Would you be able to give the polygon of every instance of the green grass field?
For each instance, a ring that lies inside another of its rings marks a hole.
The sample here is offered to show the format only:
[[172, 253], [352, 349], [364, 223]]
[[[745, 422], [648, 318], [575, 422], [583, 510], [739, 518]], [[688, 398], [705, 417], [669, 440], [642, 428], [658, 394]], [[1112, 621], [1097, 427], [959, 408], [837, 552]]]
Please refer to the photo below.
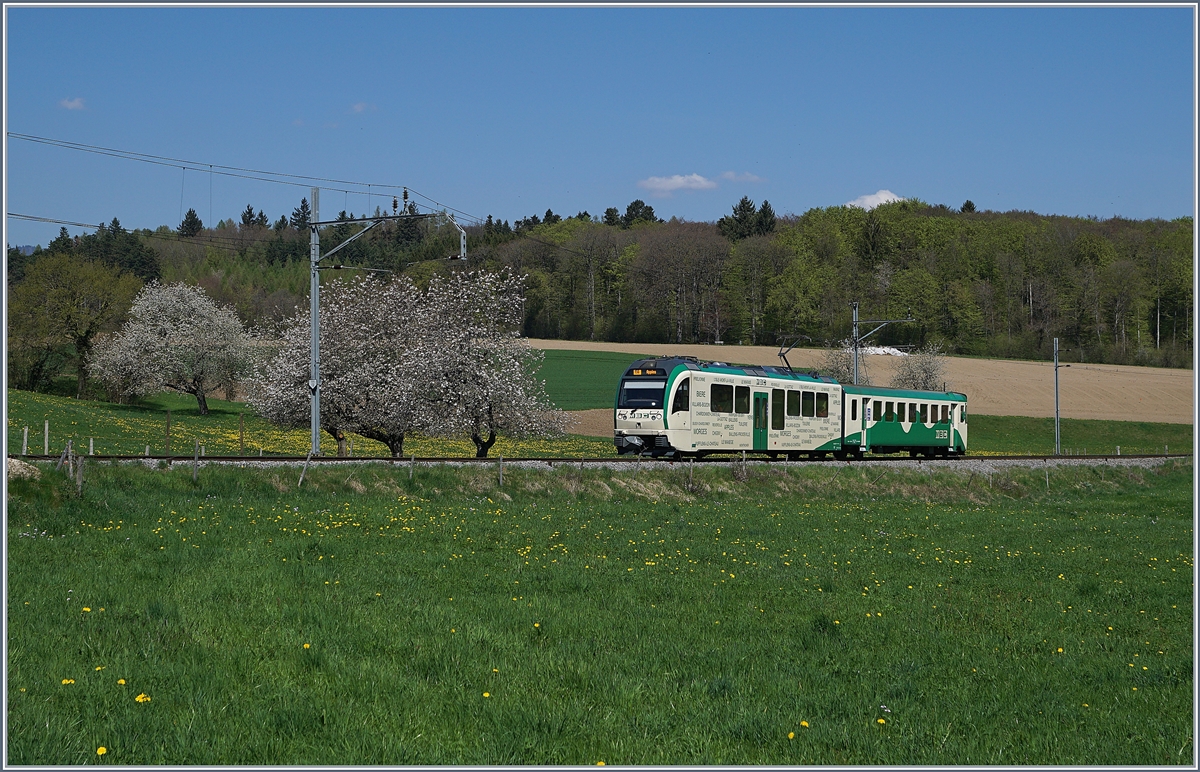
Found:
[[193, 486], [190, 470], [90, 462], [82, 497], [44, 462], [42, 480], [10, 482], [8, 514], [8, 762], [14, 764], [826, 764], [1118, 764], [1191, 765], [1193, 758], [1193, 540], [1191, 463], [1170, 461], [1151, 470], [1107, 466], [1002, 471], [994, 475], [824, 466], [699, 467], [690, 485], [686, 465], [642, 471], [506, 469], [501, 489], [493, 467], [392, 469], [386, 465], [312, 469], [297, 491], [298, 469], [204, 468]]
[[[282, 429], [259, 418], [248, 405], [209, 398], [209, 416], [199, 416], [195, 398], [165, 393], [141, 400], [135, 405], [120, 405], [13, 390], [8, 391], [7, 437], [10, 454], [20, 454], [25, 426], [29, 427], [28, 453], [41, 454], [44, 449], [44, 421], [50, 420], [50, 453], [59, 455], [70, 439], [78, 452], [87, 453], [90, 443], [97, 455], [142, 455], [149, 444], [151, 455], [167, 455], [167, 410], [171, 411], [171, 454], [191, 457], [197, 441], [205, 447], [206, 455], [258, 455], [261, 448], [265, 455], [306, 455], [311, 444], [309, 429]], [[500, 438], [490, 452], [491, 457], [595, 457], [616, 455], [612, 440], [571, 435], [555, 440]], [[469, 439], [437, 439], [413, 437], [405, 442], [405, 453], [423, 457], [473, 457], [476, 449]], [[350, 438], [355, 456], [386, 456], [390, 453], [384, 444], [352, 434]], [[337, 445], [328, 434], [322, 434], [322, 450], [332, 456]]]
[[614, 407], [616, 390], [621, 377], [632, 362], [642, 357], [635, 354], [561, 350], [550, 349], [543, 352], [545, 357], [539, 376], [546, 384], [547, 393], [557, 406], [565, 410], [610, 409]]

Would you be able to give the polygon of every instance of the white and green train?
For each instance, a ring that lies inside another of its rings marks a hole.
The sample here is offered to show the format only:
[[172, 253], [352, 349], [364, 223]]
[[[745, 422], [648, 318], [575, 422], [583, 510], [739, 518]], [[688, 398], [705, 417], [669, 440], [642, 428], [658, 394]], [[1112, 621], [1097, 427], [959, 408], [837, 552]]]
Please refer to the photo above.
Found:
[[908, 453], [913, 456], [956, 456], [967, 451], [967, 402], [964, 394], [843, 385], [830, 378], [798, 373], [783, 367], [737, 366], [685, 357], [636, 360], [623, 374], [614, 404], [614, 441], [619, 454], [642, 453], [657, 456], [689, 457], [725, 452], [763, 453], [771, 457], [860, 458], [866, 453]]

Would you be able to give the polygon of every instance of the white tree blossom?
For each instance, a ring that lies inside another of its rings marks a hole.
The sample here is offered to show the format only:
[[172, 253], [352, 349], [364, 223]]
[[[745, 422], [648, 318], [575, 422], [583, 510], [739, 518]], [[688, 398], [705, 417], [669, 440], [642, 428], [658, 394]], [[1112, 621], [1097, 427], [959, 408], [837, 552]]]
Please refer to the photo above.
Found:
[[453, 320], [430, 332], [429, 339], [438, 341], [437, 350], [429, 352], [429, 359], [439, 377], [425, 397], [438, 408], [431, 434], [469, 434], [476, 447], [476, 457], [485, 457], [500, 433], [520, 437], [562, 434], [568, 419], [565, 413], [554, 408], [545, 393], [544, 384], [534, 376], [544, 356], [520, 340], [517, 330], [521, 321], [522, 280], [508, 272], [473, 271], [433, 278], [424, 296], [426, 318]]
[[[412, 336], [411, 318], [419, 294], [408, 279], [402, 276], [387, 283], [359, 276], [348, 281], [334, 281], [322, 287], [320, 323], [321, 427], [338, 441], [338, 456], [345, 456], [346, 432], [353, 431], [385, 443], [395, 456], [402, 452], [404, 436], [417, 427], [417, 415], [411, 395], [412, 377], [408, 370], [412, 363], [407, 342]], [[276, 353], [260, 361], [248, 383], [248, 400], [261, 416], [277, 424], [298, 427], [308, 425], [311, 419], [309, 387], [311, 332], [310, 311], [302, 310], [285, 323]]]
[[166, 388], [196, 396], [200, 414], [208, 415], [207, 393], [220, 385], [235, 382], [249, 371], [254, 342], [232, 309], [218, 305], [199, 288], [181, 283], [165, 285], [154, 282], [142, 288], [135, 298], [127, 321], [117, 333], [95, 345], [88, 361], [89, 371], [113, 392], [128, 395], [149, 394]]
[[[853, 344], [850, 339], [845, 339], [839, 343], [837, 348], [831, 347], [826, 349], [821, 373], [830, 377], [842, 384], [854, 384], [854, 353]], [[860, 348], [859, 354], [858, 379], [858, 385], [871, 385], [870, 377], [867, 371], [865, 356]]]
[[932, 391], [942, 391], [944, 387], [945, 356], [941, 347], [936, 341], [930, 341], [922, 348], [899, 360], [890, 385], [894, 388], [902, 388]]
[[[387, 444], [394, 457], [402, 454], [405, 436], [415, 432], [433, 436], [473, 436], [478, 454], [484, 457], [500, 432], [520, 436], [561, 432], [567, 416], [553, 409], [545, 395], [544, 385], [533, 377], [541, 358], [518, 340], [516, 330], [521, 318], [521, 280], [507, 273], [471, 272], [433, 278], [427, 291], [421, 292], [403, 275], [385, 282], [362, 278], [332, 282], [321, 289], [321, 427], [338, 440], [338, 455], [345, 455], [345, 434], [352, 431]], [[303, 426], [310, 422], [309, 369], [310, 324], [308, 310], [303, 310], [285, 326], [277, 353], [259, 364], [250, 383], [249, 400], [264, 418], [284, 425]]]

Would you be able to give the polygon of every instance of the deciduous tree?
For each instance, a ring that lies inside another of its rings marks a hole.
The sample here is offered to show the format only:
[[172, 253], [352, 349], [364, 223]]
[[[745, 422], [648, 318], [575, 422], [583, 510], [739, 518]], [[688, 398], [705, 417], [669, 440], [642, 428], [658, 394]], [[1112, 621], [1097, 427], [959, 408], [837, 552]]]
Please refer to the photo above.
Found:
[[126, 395], [152, 393], [165, 388], [195, 396], [201, 416], [208, 414], [207, 392], [239, 378], [249, 370], [253, 345], [251, 338], [232, 309], [216, 305], [200, 288], [181, 283], [163, 285], [155, 282], [143, 287], [134, 300], [128, 320], [116, 334], [97, 345], [89, 358], [89, 368], [96, 377]]
[[[21, 350], [29, 352], [43, 350], [46, 345], [70, 345], [77, 373], [77, 399], [84, 396], [87, 375], [86, 362], [98, 334], [112, 327], [126, 312], [141, 283], [137, 277], [93, 260], [66, 254], [50, 254], [37, 260], [27, 268], [25, 279], [12, 290], [9, 312], [10, 331]], [[49, 362], [37, 355], [35, 361]], [[42, 377], [29, 376], [36, 382]]]

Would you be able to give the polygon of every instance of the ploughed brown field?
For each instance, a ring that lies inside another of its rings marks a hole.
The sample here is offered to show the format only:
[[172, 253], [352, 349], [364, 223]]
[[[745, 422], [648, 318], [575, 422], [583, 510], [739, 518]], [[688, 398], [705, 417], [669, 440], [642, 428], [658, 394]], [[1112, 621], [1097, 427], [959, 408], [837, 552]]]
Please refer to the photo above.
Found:
[[[1194, 371], [1190, 370], [1072, 363], [1070, 368], [1059, 369], [1060, 415], [1067, 418], [1174, 423], [1193, 423]], [[966, 394], [972, 412], [987, 415], [1050, 417], [1054, 415], [1054, 372], [1052, 363], [1026, 361], [947, 357], [946, 388]], [[623, 352], [632, 355], [690, 355], [704, 360], [753, 365], [781, 365], [777, 347], [608, 343], [531, 339], [527, 340], [533, 347], [545, 349]], [[574, 432], [596, 436], [609, 436], [612, 432], [611, 410], [593, 410], [574, 413], [580, 421]], [[890, 381], [898, 357], [883, 355], [866, 355], [865, 367], [875, 385], [885, 385]], [[819, 369], [825, 353], [819, 349], [795, 349], [786, 355], [796, 370]]]

